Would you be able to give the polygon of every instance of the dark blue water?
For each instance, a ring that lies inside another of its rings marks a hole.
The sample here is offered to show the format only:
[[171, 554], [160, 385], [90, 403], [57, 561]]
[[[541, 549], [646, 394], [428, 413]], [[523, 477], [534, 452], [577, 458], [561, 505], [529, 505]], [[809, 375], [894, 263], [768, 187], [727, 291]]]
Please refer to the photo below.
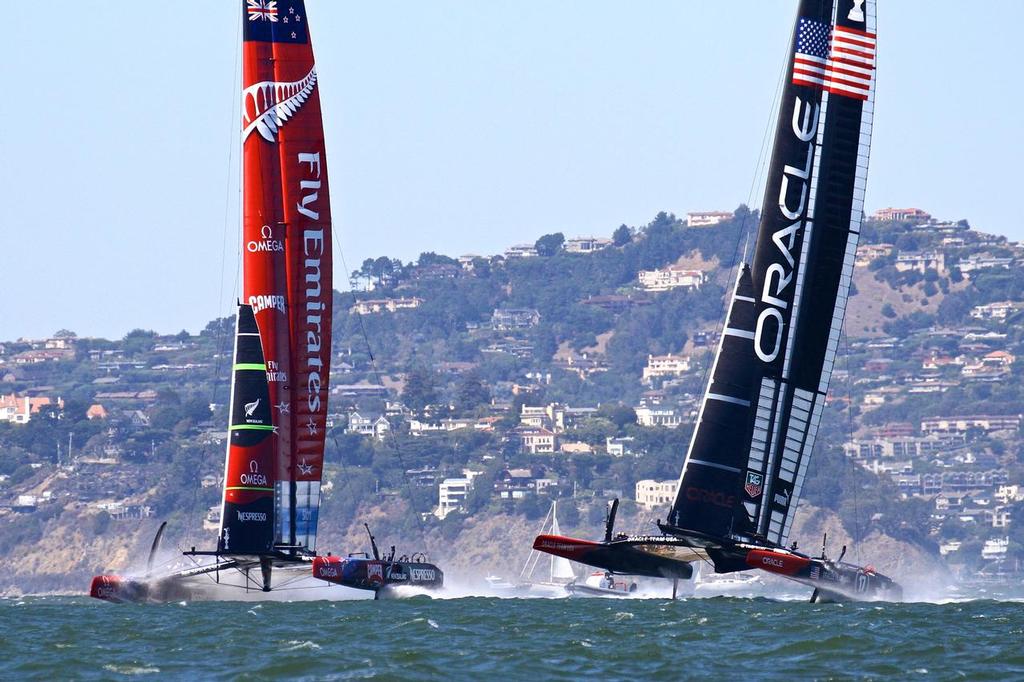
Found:
[[177, 679], [478, 679], [499, 677], [514, 680], [599, 678], [604, 679], [827, 679], [831, 678], [1024, 679], [1024, 603], [977, 601], [959, 603], [822, 605], [754, 599], [648, 600], [521, 600], [482, 598], [435, 600], [422, 597], [391, 601], [275, 603], [198, 603], [163, 605], [114, 605], [81, 598], [53, 597], [0, 600], [0, 679]]

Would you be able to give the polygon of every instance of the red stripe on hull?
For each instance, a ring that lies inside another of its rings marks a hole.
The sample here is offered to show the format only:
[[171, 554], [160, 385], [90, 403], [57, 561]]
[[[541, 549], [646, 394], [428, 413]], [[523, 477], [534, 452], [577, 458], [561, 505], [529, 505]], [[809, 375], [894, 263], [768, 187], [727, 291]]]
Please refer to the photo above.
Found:
[[595, 549], [601, 547], [601, 543], [556, 535], [539, 535], [535, 539], [532, 549], [573, 560], [584, 562], [584, 558]]
[[810, 559], [790, 554], [765, 550], [752, 550], [747, 554], [746, 561], [748, 566], [787, 576], [792, 576], [807, 568], [811, 563]]

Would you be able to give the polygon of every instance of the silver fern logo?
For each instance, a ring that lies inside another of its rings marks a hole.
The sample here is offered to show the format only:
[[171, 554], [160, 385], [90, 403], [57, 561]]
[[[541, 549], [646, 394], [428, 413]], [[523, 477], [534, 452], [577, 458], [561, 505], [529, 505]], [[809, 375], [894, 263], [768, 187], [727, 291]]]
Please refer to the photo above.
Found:
[[276, 142], [276, 133], [307, 100], [315, 88], [317, 77], [315, 65], [307, 75], [299, 81], [284, 83], [265, 81], [253, 84], [243, 90], [243, 143], [255, 129], [268, 142]]

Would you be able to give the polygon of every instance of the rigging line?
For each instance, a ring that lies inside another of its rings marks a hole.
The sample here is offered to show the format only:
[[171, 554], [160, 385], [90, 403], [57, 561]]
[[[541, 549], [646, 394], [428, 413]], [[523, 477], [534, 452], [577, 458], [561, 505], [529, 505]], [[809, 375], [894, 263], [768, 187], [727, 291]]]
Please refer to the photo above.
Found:
[[[758, 188], [764, 183], [759, 181], [767, 177], [767, 166], [770, 160], [770, 145], [773, 130], [772, 125], [777, 117], [785, 85], [785, 77], [788, 72], [788, 62], [791, 46], [787, 44], [783, 57], [780, 61], [780, 67], [776, 85], [772, 97], [772, 102], [763, 132], [758, 158], [753, 171], [746, 204], [748, 211], [743, 217], [736, 238], [733, 256], [733, 267], [730, 271], [729, 283], [733, 284], [744, 262], [750, 262], [749, 245], [756, 226], [749, 225], [753, 212], [760, 209], [752, 208]], [[727, 318], [730, 307], [731, 295], [728, 288], [723, 301], [719, 324], [714, 329], [719, 336], [727, 322]], [[709, 385], [708, 381], [713, 362], [705, 366], [701, 381], [702, 390], [706, 391]], [[743, 259], [739, 260], [739, 249], [741, 240], [743, 244]]]
[[[417, 522], [421, 534], [425, 539], [426, 529], [420, 514], [415, 508], [417, 496], [405, 472], [407, 468], [396, 428], [389, 431], [391, 438], [386, 438], [392, 445], [402, 470], [402, 478], [409, 494], [409, 507]], [[364, 323], [362, 314], [357, 310], [355, 312], [359, 329], [365, 345], [369, 358], [372, 373], [378, 384], [383, 386], [382, 376], [377, 365]], [[332, 222], [333, 243], [337, 248], [346, 281], [349, 281], [350, 275], [343, 251], [340, 246], [336, 228]], [[353, 301], [356, 302], [354, 289], [352, 293]]]
[[[227, 162], [225, 170], [225, 186], [220, 273], [218, 280], [219, 290], [217, 311], [215, 320], [219, 321], [225, 318], [225, 274], [226, 270], [231, 217], [231, 171], [234, 161], [234, 154], [238, 140], [237, 131], [237, 123], [240, 118], [240, 100], [237, 94], [240, 90], [240, 65], [242, 26], [242, 15], [238, 12], [236, 23], [235, 55], [232, 76], [234, 86], [231, 90], [230, 121], [229, 125]], [[216, 404], [220, 377], [223, 370], [226, 341], [225, 325], [218, 323], [214, 340], [215, 354], [209, 404]], [[196, 509], [198, 502], [198, 489], [195, 488], [186, 531], [186, 539], [190, 542], [197, 531], [197, 522]], [[233, 293], [238, 291], [238, 272], [240, 268], [240, 257], [236, 261], [236, 272]], [[237, 195], [241, 195], [241, 169], [239, 163], [239, 180]]]
[[[861, 530], [859, 500], [859, 485], [856, 480], [858, 473], [856, 469], [859, 465], [849, 461], [844, 452], [843, 457], [846, 462], [847, 466], [851, 468], [852, 474], [848, 478], [853, 484], [854, 512], [854, 532], [857, 539], [853, 548], [856, 560], [860, 561], [860, 544]], [[847, 425], [849, 442], [853, 442], [854, 438], [853, 404], [852, 375], [850, 368], [850, 359], [849, 338], [844, 329], [843, 337], [845, 350], [845, 361], [847, 372], [847, 392], [848, 396], [847, 415]]]

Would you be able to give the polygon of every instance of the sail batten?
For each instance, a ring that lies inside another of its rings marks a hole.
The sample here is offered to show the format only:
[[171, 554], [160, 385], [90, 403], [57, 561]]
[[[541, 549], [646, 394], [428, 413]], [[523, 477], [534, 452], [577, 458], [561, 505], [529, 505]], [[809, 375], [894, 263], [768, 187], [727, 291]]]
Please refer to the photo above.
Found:
[[[863, 209], [873, 111], [875, 17], [873, 0], [801, 0], [795, 26], [752, 264], [742, 270], [670, 516], [670, 525], [709, 536], [786, 543], [808, 468], [843, 327]], [[856, 44], [862, 77], [855, 87], [837, 74], [837, 63], [851, 44]], [[744, 277], [749, 279], [750, 294], [738, 291]], [[750, 318], [742, 321], [746, 305]]]

